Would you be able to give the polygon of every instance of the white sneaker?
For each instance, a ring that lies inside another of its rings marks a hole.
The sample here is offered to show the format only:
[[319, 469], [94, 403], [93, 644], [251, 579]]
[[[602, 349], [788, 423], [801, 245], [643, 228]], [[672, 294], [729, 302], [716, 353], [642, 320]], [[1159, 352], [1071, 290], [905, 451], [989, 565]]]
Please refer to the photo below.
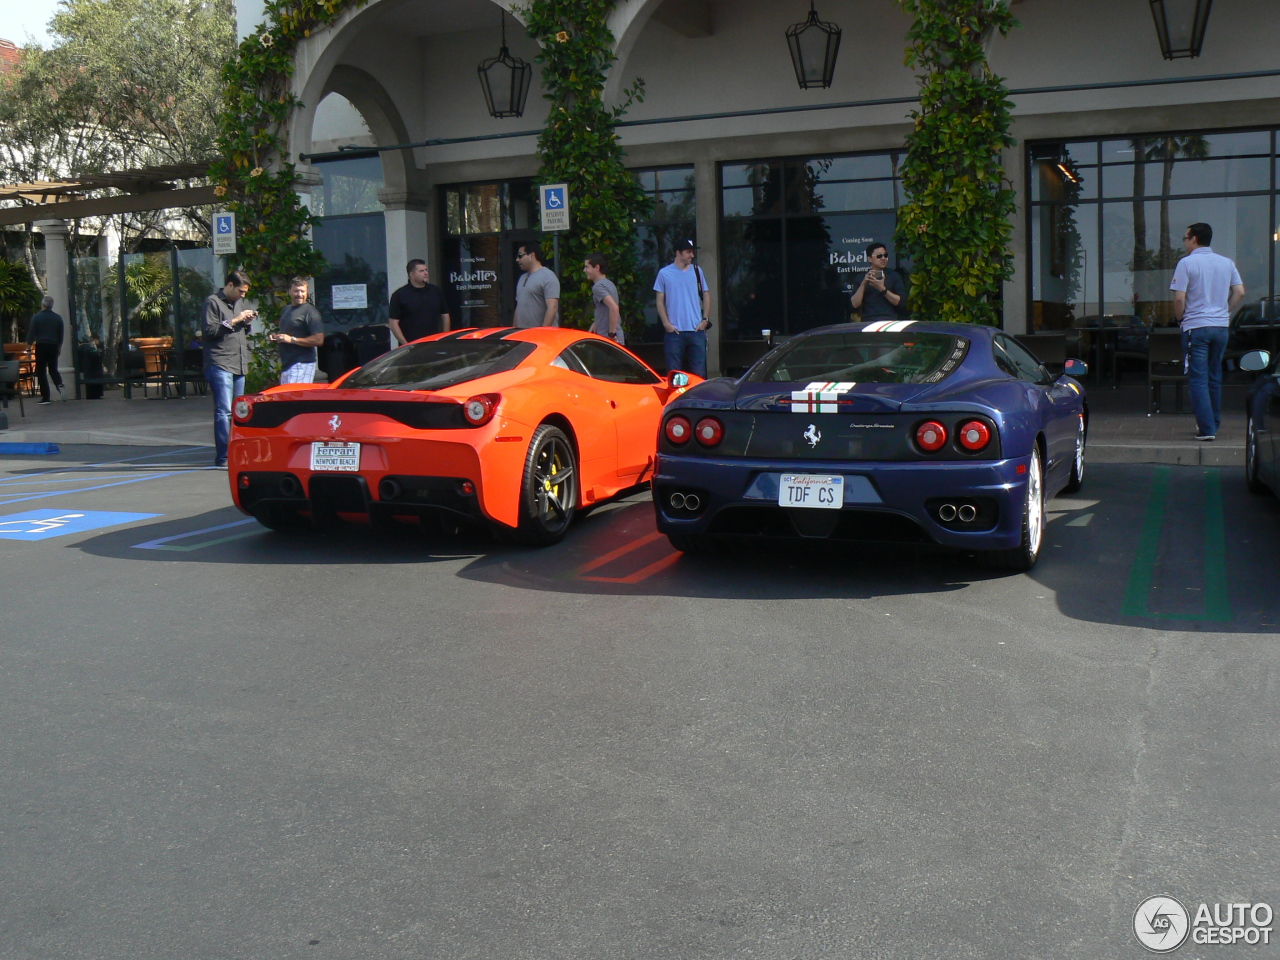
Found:
[[60, 397], [61, 401], [66, 402], [68, 398], [64, 389], [63, 385], [57, 385], [57, 390]]

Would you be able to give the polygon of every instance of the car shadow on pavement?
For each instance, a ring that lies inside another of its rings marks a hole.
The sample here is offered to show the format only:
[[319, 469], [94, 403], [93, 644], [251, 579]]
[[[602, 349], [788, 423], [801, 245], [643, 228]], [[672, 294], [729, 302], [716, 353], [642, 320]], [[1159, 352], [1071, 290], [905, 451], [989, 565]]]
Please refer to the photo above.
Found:
[[480, 531], [429, 535], [412, 526], [381, 529], [357, 524], [325, 532], [281, 533], [266, 530], [230, 506], [198, 515], [115, 530], [80, 541], [75, 547], [98, 556], [170, 562], [290, 565], [446, 564], [460, 578], [530, 590], [615, 596], [744, 599], [864, 598], [957, 592], [977, 584], [992, 584], [1002, 604], [1050, 595], [1063, 615], [1079, 621], [1180, 632], [1273, 633], [1280, 629], [1280, 592], [1274, 588], [1280, 558], [1280, 499], [1247, 493], [1241, 469], [1102, 464], [1089, 471], [1083, 491], [1048, 502], [1046, 539], [1038, 566], [1028, 575], [987, 569], [965, 554], [874, 544], [828, 544], [820, 541], [734, 549], [709, 557], [689, 557], [675, 551], [655, 527], [652, 505], [646, 493], [603, 505], [580, 516], [563, 542], [543, 548], [505, 544]]
[[506, 544], [482, 531], [463, 531], [455, 535], [428, 534], [412, 526], [377, 528], [354, 524], [332, 530], [291, 533], [269, 531], [231, 507], [107, 532], [78, 542], [74, 547], [96, 556], [154, 561], [246, 565], [366, 565], [462, 562], [456, 575], [469, 580], [566, 593], [734, 598], [777, 598], [858, 597], [960, 590], [973, 581], [998, 575], [944, 556], [915, 550], [855, 545], [840, 548], [799, 546], [781, 551], [756, 549], [710, 558], [684, 557], [655, 528], [652, 506], [646, 494], [599, 507], [580, 516], [564, 542], [543, 548]]
[[1241, 468], [1140, 465], [1105, 465], [1092, 468], [1080, 493], [1051, 501], [1044, 553], [1030, 577], [1055, 594], [1060, 611], [1075, 620], [1180, 632], [1231, 633], [1274, 633], [1280, 630], [1280, 592], [1274, 587], [1280, 567], [1280, 499], [1248, 493]]
[[170, 562], [290, 565], [375, 565], [424, 563], [473, 558], [495, 547], [493, 541], [477, 537], [449, 539], [427, 535], [414, 527], [377, 529], [355, 524], [325, 531], [273, 532], [230, 506], [195, 516], [160, 521], [105, 533], [79, 542], [75, 547], [96, 556]]

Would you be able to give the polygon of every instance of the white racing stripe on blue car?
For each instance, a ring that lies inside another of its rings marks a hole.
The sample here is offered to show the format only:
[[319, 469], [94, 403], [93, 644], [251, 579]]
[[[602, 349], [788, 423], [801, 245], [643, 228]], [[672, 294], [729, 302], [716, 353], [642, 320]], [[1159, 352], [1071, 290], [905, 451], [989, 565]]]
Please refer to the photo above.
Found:
[[865, 326], [861, 332], [868, 333], [891, 332], [901, 332], [905, 330], [915, 322], [911, 320], [894, 320], [890, 321], [875, 321]]

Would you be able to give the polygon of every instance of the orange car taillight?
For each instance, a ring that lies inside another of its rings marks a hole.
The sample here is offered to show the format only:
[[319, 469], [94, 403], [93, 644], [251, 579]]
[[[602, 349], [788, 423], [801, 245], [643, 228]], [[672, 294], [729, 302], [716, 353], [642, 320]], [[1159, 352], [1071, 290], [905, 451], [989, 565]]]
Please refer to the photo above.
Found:
[[463, 411], [464, 417], [469, 425], [475, 427], [482, 426], [490, 421], [496, 412], [501, 395], [493, 394], [473, 396], [463, 403]]
[[970, 452], [978, 452], [986, 448], [991, 440], [991, 431], [983, 422], [974, 420], [961, 425], [958, 431], [958, 439], [962, 448]]
[[240, 397], [235, 402], [233, 406], [233, 413], [234, 417], [237, 422], [246, 422], [251, 418], [253, 404], [247, 397]]
[[947, 437], [947, 431], [944, 425], [936, 421], [926, 421], [918, 426], [915, 433], [915, 440], [920, 449], [928, 453], [936, 452], [946, 445]]
[[718, 445], [724, 437], [724, 431], [722, 423], [717, 418], [707, 417], [698, 421], [694, 431], [695, 436], [699, 443], [706, 447], [712, 447]]
[[692, 425], [688, 419], [682, 416], [676, 415], [667, 420], [664, 427], [664, 431], [667, 438], [672, 444], [681, 445], [688, 442], [693, 434]]

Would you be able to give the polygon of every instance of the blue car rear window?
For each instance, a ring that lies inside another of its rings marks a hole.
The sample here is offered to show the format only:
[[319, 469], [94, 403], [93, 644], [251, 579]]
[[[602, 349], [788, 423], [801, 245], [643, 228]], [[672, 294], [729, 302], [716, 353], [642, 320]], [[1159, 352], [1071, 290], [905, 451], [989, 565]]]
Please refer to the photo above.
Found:
[[838, 381], [861, 383], [936, 383], [950, 375], [963, 361], [969, 346], [969, 339], [949, 334], [908, 331], [899, 332], [869, 333], [857, 331], [824, 333], [798, 337], [768, 355], [747, 373], [746, 380], [760, 382], [795, 382]]
[[344, 388], [424, 390], [442, 389], [514, 368], [534, 351], [535, 345], [527, 342], [475, 340], [442, 340], [411, 344], [382, 355], [355, 372], [340, 385]]

